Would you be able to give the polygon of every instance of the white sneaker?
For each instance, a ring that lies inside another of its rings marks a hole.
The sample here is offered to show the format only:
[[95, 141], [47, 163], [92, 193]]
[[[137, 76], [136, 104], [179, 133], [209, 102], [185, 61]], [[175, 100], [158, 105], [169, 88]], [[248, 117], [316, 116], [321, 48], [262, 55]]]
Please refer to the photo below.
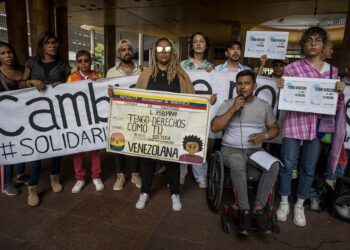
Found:
[[94, 184], [97, 191], [101, 191], [104, 190], [104, 185], [101, 179], [97, 178], [98, 179], [93, 179], [93, 184]]
[[207, 188], [207, 181], [205, 180], [201, 180], [203, 181], [199, 181], [198, 184], [199, 188], [203, 189]]
[[85, 185], [85, 181], [81, 180], [78, 180], [72, 189], [72, 193], [79, 193]]
[[278, 222], [279, 221], [282, 221], [283, 222], [287, 220], [287, 215], [288, 215], [290, 211], [290, 207], [288, 202], [280, 202], [279, 208], [278, 208], [276, 213], [277, 217]]
[[138, 200], [136, 204], [136, 208], [138, 209], [142, 209], [145, 207], [147, 200], [148, 202], [149, 196], [147, 193], [141, 193]]
[[181, 201], [180, 200], [180, 196], [177, 194], [172, 194], [171, 197], [172, 203], [172, 207], [174, 211], [180, 211], [182, 207]]
[[331, 187], [334, 192], [335, 189], [336, 181], [335, 180], [325, 179], [325, 182]]
[[303, 227], [306, 225], [306, 220], [304, 212], [304, 207], [300, 207], [295, 205], [294, 208], [294, 215], [293, 222], [296, 226]]

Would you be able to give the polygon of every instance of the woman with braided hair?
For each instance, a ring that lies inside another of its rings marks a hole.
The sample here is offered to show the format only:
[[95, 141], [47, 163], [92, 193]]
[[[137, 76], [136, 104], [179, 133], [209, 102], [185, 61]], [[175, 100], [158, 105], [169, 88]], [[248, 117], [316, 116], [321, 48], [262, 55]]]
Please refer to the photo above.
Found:
[[[143, 71], [139, 77], [135, 88], [151, 90], [172, 92], [179, 93], [195, 93], [193, 86], [186, 72], [181, 68], [175, 48], [174, 44], [168, 38], [160, 38], [155, 43], [152, 50], [152, 59], [153, 65]], [[144, 158], [141, 161], [140, 175], [141, 177], [141, 193], [139, 199], [136, 204], [136, 209], [143, 209], [148, 201], [152, 181], [156, 167], [156, 160], [152, 159]], [[180, 167], [178, 163], [167, 161], [164, 164], [166, 168], [166, 176], [169, 186], [171, 194], [172, 206], [174, 211], [179, 211], [182, 207], [179, 194], [180, 178]]]

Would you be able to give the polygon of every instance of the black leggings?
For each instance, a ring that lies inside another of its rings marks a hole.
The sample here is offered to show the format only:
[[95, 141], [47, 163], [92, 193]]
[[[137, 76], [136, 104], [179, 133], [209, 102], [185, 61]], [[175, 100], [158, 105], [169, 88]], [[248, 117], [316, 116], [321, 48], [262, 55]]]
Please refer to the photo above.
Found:
[[[142, 184], [141, 188], [141, 192], [149, 194], [151, 188], [152, 182], [156, 168], [156, 160], [147, 158], [142, 158], [141, 160], [141, 164], [140, 173]], [[180, 178], [180, 164], [174, 162], [164, 161], [164, 164], [166, 168], [166, 177], [169, 184], [169, 186], [171, 194], [179, 194]]]

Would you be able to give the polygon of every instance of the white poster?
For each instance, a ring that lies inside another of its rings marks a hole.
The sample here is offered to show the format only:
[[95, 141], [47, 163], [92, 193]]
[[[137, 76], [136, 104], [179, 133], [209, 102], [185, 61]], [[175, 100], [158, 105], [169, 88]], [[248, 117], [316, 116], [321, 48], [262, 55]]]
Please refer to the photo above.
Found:
[[277, 59], [284, 60], [285, 58], [288, 45], [288, 40], [289, 32], [277, 32], [255, 31], [247, 31], [246, 41], [245, 48], [244, 57], [255, 58], [259, 58], [263, 55], [267, 55], [267, 59]]
[[114, 92], [110, 106], [108, 130], [108, 140], [107, 151], [112, 152], [170, 161], [187, 163], [192, 164], [201, 164], [205, 162], [206, 156], [208, 135], [210, 127], [209, 122], [210, 96], [206, 95], [195, 95], [133, 89], [126, 89], [114, 88]]
[[280, 110], [286, 110], [304, 112], [317, 113], [322, 114], [335, 115], [338, 97], [338, 93], [335, 88], [335, 83], [339, 80], [333, 79], [303, 78], [299, 77], [283, 77], [285, 81], [285, 85], [283, 89], [281, 89], [279, 101], [279, 105], [278, 106]]
[[[107, 94], [107, 85], [117, 85], [127, 89], [135, 86], [138, 76], [129, 77], [121, 77], [92, 81], [85, 80], [71, 84], [62, 84], [53, 89], [49, 87], [44, 92], [40, 92], [33, 88], [0, 93], [0, 165], [26, 162], [59, 156], [106, 148], [107, 142], [107, 124], [109, 105], [109, 98]], [[217, 94], [217, 103], [211, 107], [210, 118], [214, 116], [222, 101], [236, 96], [235, 84], [235, 75], [230, 72], [217, 72], [213, 71], [209, 73], [201, 71], [202, 72], [188, 72], [195, 89], [201, 94]], [[276, 113], [277, 92], [274, 79], [266, 77], [257, 77], [258, 86], [255, 95], [269, 102]], [[209, 135], [210, 138], [220, 137], [221, 133]]]

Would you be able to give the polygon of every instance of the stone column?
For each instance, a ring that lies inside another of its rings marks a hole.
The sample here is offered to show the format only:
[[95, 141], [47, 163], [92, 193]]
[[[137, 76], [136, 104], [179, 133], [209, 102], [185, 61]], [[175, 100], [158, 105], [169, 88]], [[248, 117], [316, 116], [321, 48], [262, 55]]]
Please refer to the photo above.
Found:
[[69, 55], [68, 34], [68, 22], [67, 7], [65, 6], [59, 6], [61, 7], [56, 7], [56, 32], [58, 40], [60, 43], [59, 47], [60, 55], [64, 61], [69, 62]]
[[104, 36], [105, 48], [104, 52], [105, 60], [105, 72], [107, 72], [109, 68], [113, 67], [115, 65], [116, 51], [116, 29], [114, 25], [105, 25], [104, 28]]
[[144, 37], [142, 33], [139, 33], [138, 48], [139, 46], [138, 61], [138, 65], [143, 65], [144, 61]]
[[179, 52], [178, 50], [179, 56], [179, 60], [181, 61], [185, 60], [189, 58], [189, 51], [190, 47], [189, 42], [189, 38], [185, 37], [180, 37], [179, 40]]
[[8, 38], [9, 44], [12, 45], [16, 52], [19, 62], [23, 65], [28, 59], [29, 55], [28, 34], [27, 25], [26, 4], [26, 0], [7, 0], [5, 1]]
[[[32, 55], [36, 55], [38, 36], [43, 32], [48, 30], [55, 33], [55, 29], [54, 0], [34, 0], [36, 1], [29, 0], [28, 2], [30, 25], [31, 45], [32, 51]], [[13, 0], [8, 0], [11, 1]]]

